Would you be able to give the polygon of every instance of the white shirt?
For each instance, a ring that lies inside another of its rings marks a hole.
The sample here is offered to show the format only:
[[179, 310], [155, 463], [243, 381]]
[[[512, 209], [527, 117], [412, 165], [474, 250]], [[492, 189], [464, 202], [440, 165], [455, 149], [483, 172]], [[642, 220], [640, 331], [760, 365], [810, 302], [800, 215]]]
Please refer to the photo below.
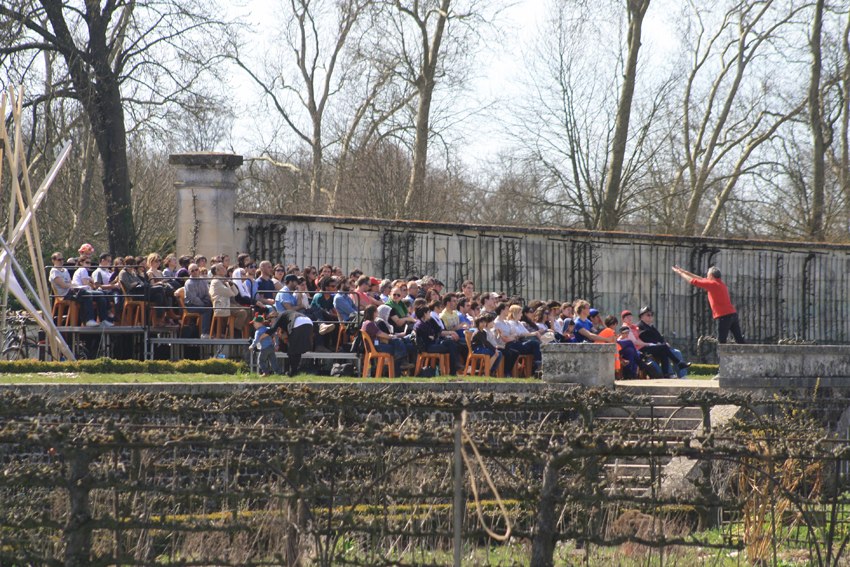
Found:
[[95, 283], [102, 284], [109, 284], [112, 274], [107, 268], [99, 267], [94, 271], [92, 278]]
[[49, 279], [51, 283], [58, 279], [65, 283], [66, 285], [60, 288], [59, 286], [53, 285], [54, 293], [58, 296], [64, 297], [68, 292], [71, 286], [71, 278], [68, 272], [68, 270], [63, 267], [60, 268], [54, 267], [50, 270]]
[[508, 325], [509, 325], [511, 330], [511, 334], [515, 335], [518, 338], [528, 334], [529, 332], [523, 324], [519, 321], [507, 321]]
[[85, 289], [92, 290], [91, 283], [92, 280], [88, 272], [88, 269], [82, 266], [79, 266], [74, 273], [72, 280], [73, 287]]
[[509, 323], [509, 322], [499, 317], [497, 317], [494, 322], [494, 328], [496, 335], [499, 339], [503, 345], [506, 341], [501, 337], [506, 336], [511, 336], [513, 332]]
[[558, 318], [554, 321], [553, 325], [553, 329], [555, 333], [561, 334], [563, 333], [563, 329], [564, 319]]
[[232, 280], [236, 285], [239, 290], [240, 295], [251, 298], [253, 297], [251, 286], [254, 283], [248, 280], [245, 269], [241, 268], [234, 269], [232, 276]]

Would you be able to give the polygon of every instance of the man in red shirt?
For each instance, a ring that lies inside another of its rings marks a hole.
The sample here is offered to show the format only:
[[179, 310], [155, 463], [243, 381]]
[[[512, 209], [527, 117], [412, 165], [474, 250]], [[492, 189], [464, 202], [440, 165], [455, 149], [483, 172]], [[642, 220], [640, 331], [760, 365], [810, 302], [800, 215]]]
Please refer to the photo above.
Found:
[[708, 269], [706, 277], [702, 278], [691, 273], [678, 266], [673, 266], [672, 271], [696, 287], [706, 290], [713, 317], [717, 321], [718, 329], [718, 343], [726, 344], [730, 330], [737, 344], [743, 344], [744, 342], [736, 310], [731, 302], [727, 286], [721, 279], [721, 272], [717, 267], [713, 266]]

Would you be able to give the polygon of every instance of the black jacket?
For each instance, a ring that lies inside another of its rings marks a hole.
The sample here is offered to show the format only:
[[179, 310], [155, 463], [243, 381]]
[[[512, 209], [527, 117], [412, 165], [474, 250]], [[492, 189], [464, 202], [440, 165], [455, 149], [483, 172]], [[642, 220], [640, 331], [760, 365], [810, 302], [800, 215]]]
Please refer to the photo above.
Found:
[[643, 321], [640, 321], [637, 326], [639, 330], [639, 336], [640, 340], [646, 343], [652, 343], [661, 344], [666, 342], [664, 338], [654, 326], [648, 324]]

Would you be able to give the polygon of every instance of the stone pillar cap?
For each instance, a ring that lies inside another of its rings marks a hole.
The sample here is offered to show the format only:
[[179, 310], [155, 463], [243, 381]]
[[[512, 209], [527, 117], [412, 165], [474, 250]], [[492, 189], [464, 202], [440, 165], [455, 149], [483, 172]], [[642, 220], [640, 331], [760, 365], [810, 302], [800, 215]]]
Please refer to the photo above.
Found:
[[190, 153], [183, 153], [171, 154], [169, 157], [169, 164], [177, 166], [231, 170], [240, 167], [243, 163], [243, 156], [231, 153], [215, 152], [194, 152]]

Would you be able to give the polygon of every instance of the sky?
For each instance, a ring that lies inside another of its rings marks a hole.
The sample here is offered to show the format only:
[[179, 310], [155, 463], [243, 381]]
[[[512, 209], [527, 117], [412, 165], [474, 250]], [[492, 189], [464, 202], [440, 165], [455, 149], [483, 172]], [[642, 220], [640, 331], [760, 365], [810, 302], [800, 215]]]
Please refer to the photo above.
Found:
[[[501, 113], [508, 112], [527, 87], [526, 63], [529, 51], [546, 18], [551, 2], [547, 0], [514, 0], [498, 15], [495, 27], [499, 37], [479, 46], [473, 68], [477, 69], [470, 82], [465, 100], [470, 109], [486, 106], [489, 110], [473, 112], [450, 133], [450, 138], [463, 144], [462, 158], [467, 165], [473, 168], [495, 158], [498, 153], [507, 149], [510, 143], [504, 134], [504, 126], [499, 117]], [[261, 94], [240, 70], [233, 69], [230, 76], [234, 98], [234, 108], [239, 109], [233, 126], [231, 147], [238, 153], [250, 154], [258, 147], [260, 138], [268, 139], [273, 134], [268, 122], [249, 110], [255, 108]], [[658, 0], [651, 5], [645, 21], [643, 55], [650, 57], [662, 57], [675, 47], [675, 41], [664, 16], [666, 0]], [[241, 4], [230, 4], [231, 15], [242, 17], [260, 37], [273, 37], [278, 20], [277, 13], [280, 0], [242, 0]]]

